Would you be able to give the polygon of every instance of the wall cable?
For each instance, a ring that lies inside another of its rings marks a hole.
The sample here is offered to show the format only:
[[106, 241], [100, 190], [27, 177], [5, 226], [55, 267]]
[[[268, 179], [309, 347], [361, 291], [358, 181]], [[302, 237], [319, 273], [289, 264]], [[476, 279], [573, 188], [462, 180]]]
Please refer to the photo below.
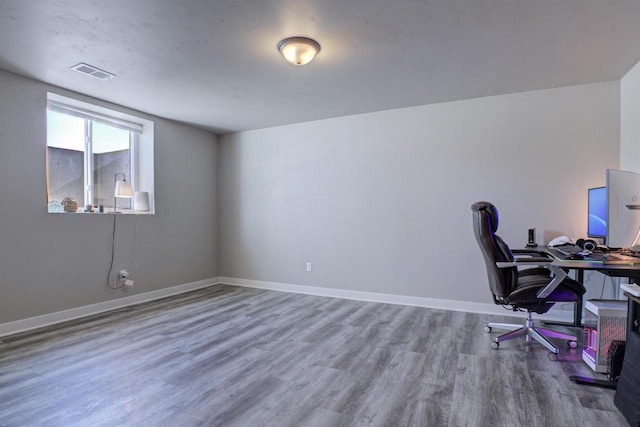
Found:
[[115, 247], [116, 225], [116, 221], [117, 215], [114, 211], [113, 218], [114, 216], [113, 222], [112, 239], [111, 258], [110, 265], [107, 276], [106, 280], [107, 284], [110, 289], [115, 290], [120, 289], [125, 286], [124, 283], [119, 286], [112, 286], [111, 281], [111, 276], [113, 268], [115, 255]]
[[137, 261], [137, 251], [138, 253], [137, 247], [139, 234], [138, 231], [138, 220], [139, 214], [135, 214], [134, 229], [134, 252], [133, 263], [134, 269], [133, 273], [135, 274], [137, 271], [138, 266]]

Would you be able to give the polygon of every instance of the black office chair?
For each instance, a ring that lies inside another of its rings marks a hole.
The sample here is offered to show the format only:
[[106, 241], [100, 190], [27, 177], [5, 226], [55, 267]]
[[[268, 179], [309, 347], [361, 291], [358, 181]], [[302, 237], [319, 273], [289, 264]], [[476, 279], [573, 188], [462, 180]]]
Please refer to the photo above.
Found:
[[490, 346], [497, 350], [501, 342], [522, 336], [530, 343], [532, 338], [548, 349], [550, 358], [557, 359], [558, 348], [545, 337], [564, 339], [572, 349], [577, 346], [575, 336], [533, 326], [532, 313], [545, 314], [555, 303], [564, 302], [578, 303], [586, 289], [578, 282], [567, 277], [567, 273], [561, 268], [551, 265], [553, 258], [546, 253], [532, 249], [510, 250], [508, 246], [496, 233], [498, 226], [498, 212], [495, 206], [485, 201], [472, 204], [474, 232], [484, 258], [490, 287], [495, 303], [506, 307], [514, 311], [525, 311], [529, 314], [524, 325], [514, 324], [490, 323], [485, 327], [485, 332], [491, 332], [493, 328], [510, 331], [494, 339]]

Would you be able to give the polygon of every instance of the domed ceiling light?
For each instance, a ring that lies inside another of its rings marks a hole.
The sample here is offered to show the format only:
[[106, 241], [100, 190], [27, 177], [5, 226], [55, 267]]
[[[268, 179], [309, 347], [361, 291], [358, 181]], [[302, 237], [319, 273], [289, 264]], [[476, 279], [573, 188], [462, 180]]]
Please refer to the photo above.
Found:
[[299, 66], [305, 65], [312, 61], [321, 48], [319, 43], [312, 39], [305, 37], [290, 37], [285, 39], [284, 39], [278, 43], [278, 49], [287, 61], [294, 65]]

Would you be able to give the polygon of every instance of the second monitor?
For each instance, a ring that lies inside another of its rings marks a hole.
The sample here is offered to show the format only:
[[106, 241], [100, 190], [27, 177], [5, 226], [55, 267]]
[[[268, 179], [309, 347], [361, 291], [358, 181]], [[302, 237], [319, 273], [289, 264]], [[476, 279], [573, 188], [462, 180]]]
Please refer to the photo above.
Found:
[[605, 239], [607, 236], [607, 187], [588, 188], [588, 213], [587, 236], [591, 238], [601, 238]]
[[606, 223], [606, 244], [610, 247], [629, 247], [638, 243], [638, 236], [640, 233], [640, 175], [635, 172], [607, 169], [606, 174], [606, 202], [607, 206]]

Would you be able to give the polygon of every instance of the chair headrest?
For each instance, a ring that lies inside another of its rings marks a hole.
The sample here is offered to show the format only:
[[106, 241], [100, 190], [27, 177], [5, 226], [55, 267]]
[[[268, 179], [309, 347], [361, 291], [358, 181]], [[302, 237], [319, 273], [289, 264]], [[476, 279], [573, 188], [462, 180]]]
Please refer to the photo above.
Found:
[[480, 201], [472, 204], [472, 211], [477, 212], [486, 212], [489, 218], [490, 223], [492, 232], [494, 233], [497, 231], [499, 223], [498, 211], [496, 207], [492, 203], [484, 201]]

